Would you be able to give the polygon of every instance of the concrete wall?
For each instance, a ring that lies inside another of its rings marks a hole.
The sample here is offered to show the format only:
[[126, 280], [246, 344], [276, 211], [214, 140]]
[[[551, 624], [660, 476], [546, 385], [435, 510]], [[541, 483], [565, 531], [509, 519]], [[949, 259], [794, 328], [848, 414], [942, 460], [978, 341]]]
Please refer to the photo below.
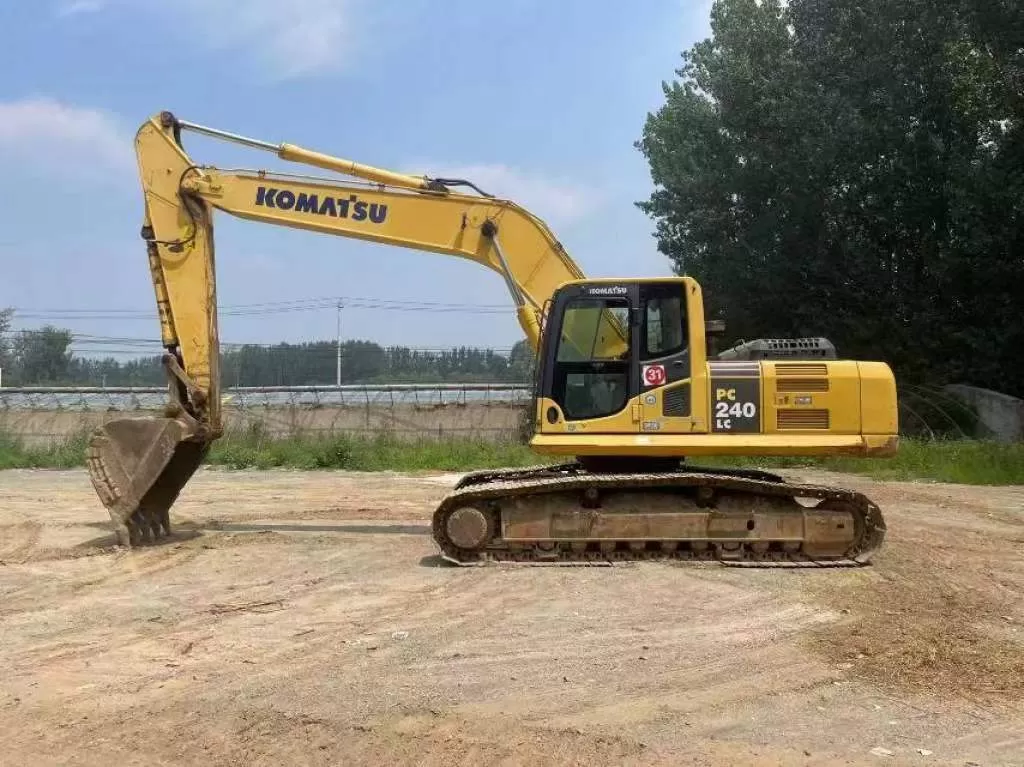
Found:
[[945, 392], [961, 400], [977, 413], [983, 432], [976, 436], [987, 437], [1006, 442], [1021, 441], [1024, 437], [1024, 400], [1019, 399], [999, 392], [967, 385], [957, 384], [944, 387]]
[[[224, 417], [227, 432], [249, 429], [256, 424], [274, 437], [304, 434], [350, 434], [371, 435], [383, 433], [406, 439], [442, 439], [454, 437], [471, 437], [496, 441], [516, 439], [522, 407], [507, 403], [467, 403], [428, 407], [400, 404], [392, 406], [373, 405], [353, 407], [327, 406], [320, 407], [284, 406], [250, 407], [242, 409], [225, 408]], [[40, 446], [65, 440], [115, 418], [152, 415], [154, 411], [82, 410], [0, 410], [0, 433], [18, 437], [27, 445]]]

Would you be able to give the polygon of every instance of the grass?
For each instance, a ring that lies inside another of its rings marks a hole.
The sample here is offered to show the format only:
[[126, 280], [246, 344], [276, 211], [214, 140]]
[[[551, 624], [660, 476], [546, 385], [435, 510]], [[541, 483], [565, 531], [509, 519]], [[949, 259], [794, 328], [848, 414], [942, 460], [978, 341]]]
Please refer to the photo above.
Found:
[[777, 468], [816, 468], [870, 476], [882, 480], [929, 480], [941, 482], [975, 485], [1024, 485], [1024, 443], [1002, 443], [978, 440], [914, 440], [903, 438], [897, 456], [879, 459], [848, 457], [802, 458], [714, 459], [716, 465], [772, 467]]
[[74, 435], [50, 447], [27, 447], [19, 440], [0, 432], [0, 469], [31, 468], [64, 469], [83, 466], [88, 435], [84, 434]]
[[509, 442], [496, 442], [479, 439], [461, 438], [446, 440], [402, 440], [384, 435], [372, 437], [337, 435], [318, 437], [305, 436], [274, 439], [246, 434], [229, 436], [213, 445], [208, 463], [235, 469], [250, 468], [264, 469], [282, 467], [311, 470], [320, 469], [340, 469], [362, 471], [382, 471], [387, 470], [408, 472], [426, 470], [465, 471], [480, 469], [532, 465], [543, 461], [526, 446]]
[[[464, 471], [489, 468], [524, 466], [546, 461], [522, 444], [468, 438], [405, 440], [385, 435], [371, 437], [343, 435], [270, 438], [259, 429], [229, 434], [214, 444], [207, 463], [233, 469], [295, 468], [304, 470], [337, 469], [368, 471]], [[885, 480], [928, 480], [976, 485], [1024, 485], [1024, 443], [1009, 444], [972, 440], [920, 441], [903, 439], [898, 455], [890, 459], [830, 458], [733, 458], [701, 459], [694, 462], [707, 465], [784, 468], [817, 468], [866, 475]], [[51, 447], [33, 448], [0, 433], [0, 469], [23, 468], [69, 468], [83, 465], [86, 435], [76, 435]]]

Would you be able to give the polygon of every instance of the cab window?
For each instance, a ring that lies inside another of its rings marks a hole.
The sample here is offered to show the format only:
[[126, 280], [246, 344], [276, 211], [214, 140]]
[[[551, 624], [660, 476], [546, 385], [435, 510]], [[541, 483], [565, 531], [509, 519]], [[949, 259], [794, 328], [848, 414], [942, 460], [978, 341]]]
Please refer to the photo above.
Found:
[[645, 325], [643, 359], [657, 359], [676, 354], [684, 350], [687, 344], [687, 328], [684, 299], [676, 290], [671, 295], [657, 295], [647, 298], [644, 304]]
[[623, 359], [629, 352], [628, 333], [629, 313], [628, 304], [624, 301], [581, 299], [569, 303], [565, 308], [557, 357], [557, 361], [589, 361]]
[[567, 419], [576, 420], [604, 417], [620, 412], [627, 405], [629, 388], [629, 303], [620, 299], [578, 299], [567, 303], [563, 316], [555, 367], [555, 398], [560, 404]]

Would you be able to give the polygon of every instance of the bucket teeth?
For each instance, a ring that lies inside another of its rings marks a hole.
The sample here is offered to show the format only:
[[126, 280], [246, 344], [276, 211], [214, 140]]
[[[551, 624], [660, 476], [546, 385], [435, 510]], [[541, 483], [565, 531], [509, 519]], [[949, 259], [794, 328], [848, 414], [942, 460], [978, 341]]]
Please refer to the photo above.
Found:
[[143, 417], [113, 420], [96, 430], [89, 443], [87, 464], [94, 489], [110, 515], [114, 532], [119, 544], [128, 547], [157, 542], [171, 535], [170, 508], [207, 453], [208, 442], [192, 439], [185, 424], [175, 419]]

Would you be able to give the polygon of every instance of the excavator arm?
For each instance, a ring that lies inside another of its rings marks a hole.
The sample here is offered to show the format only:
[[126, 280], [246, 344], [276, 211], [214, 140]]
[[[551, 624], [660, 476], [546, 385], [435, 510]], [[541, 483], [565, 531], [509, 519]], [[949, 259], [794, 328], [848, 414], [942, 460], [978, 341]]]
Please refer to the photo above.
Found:
[[[385, 170], [286, 144], [273, 144], [190, 123], [164, 111], [145, 122], [136, 133], [135, 146], [145, 203], [144, 237], [158, 310], [171, 396], [164, 418], [123, 418], [107, 423], [92, 438], [87, 458], [93, 485], [110, 514], [123, 544], [169, 532], [168, 510], [223, 428], [220, 409], [219, 345], [213, 215], [216, 209], [244, 219], [470, 259], [498, 273], [505, 280], [524, 334], [535, 351], [539, 348], [544, 306], [560, 284], [585, 277], [544, 222], [516, 203], [490, 196], [465, 180], [419, 177]], [[226, 171], [193, 162], [182, 145], [182, 132], [192, 131], [276, 154], [280, 159], [341, 174], [339, 179], [254, 171]], [[612, 352], [626, 332], [610, 314], [598, 320]], [[453, 191], [466, 186], [476, 193]]]

